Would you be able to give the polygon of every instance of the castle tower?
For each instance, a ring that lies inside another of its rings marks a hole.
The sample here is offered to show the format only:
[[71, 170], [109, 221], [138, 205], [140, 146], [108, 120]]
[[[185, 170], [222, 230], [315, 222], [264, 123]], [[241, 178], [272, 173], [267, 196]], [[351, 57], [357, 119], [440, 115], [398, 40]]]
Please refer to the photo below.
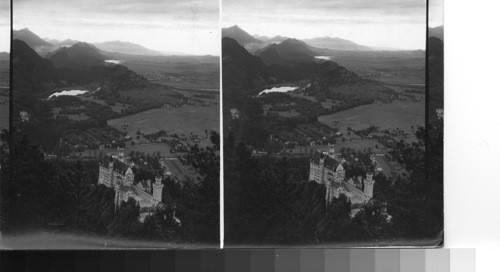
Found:
[[313, 161], [312, 160], [311, 158], [310, 163], [309, 177], [309, 181], [311, 181], [315, 180], [314, 176], [315, 172], [315, 165]]
[[337, 179], [335, 179], [339, 182], [341, 182], [345, 180], [345, 170], [343, 166], [342, 167], [342, 163], [340, 163], [337, 168], [336, 171], [337, 175]]
[[328, 156], [332, 158], [335, 158], [335, 152], [334, 145], [332, 145], [328, 144]]
[[373, 187], [375, 182], [373, 179], [373, 173], [369, 171], [369, 172], [366, 173], [366, 178], [364, 181], [364, 193], [367, 197], [372, 198], [373, 196]]
[[156, 176], [155, 178], [155, 182], [153, 185], [153, 200], [159, 202], [161, 202], [162, 198], [162, 187], [163, 189], [162, 179], [160, 176]]
[[108, 164], [108, 168], [107, 170], [109, 174], [109, 176], [108, 187], [112, 187], [115, 186], [114, 179], [113, 166], [114, 168], [114, 161], [112, 157], [110, 157], [109, 160]]

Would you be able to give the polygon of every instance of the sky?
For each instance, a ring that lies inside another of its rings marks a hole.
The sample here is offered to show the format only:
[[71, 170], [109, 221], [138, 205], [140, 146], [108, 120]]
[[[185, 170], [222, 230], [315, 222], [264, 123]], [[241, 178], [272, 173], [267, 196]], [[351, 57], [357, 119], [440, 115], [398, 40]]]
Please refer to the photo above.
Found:
[[429, 0], [429, 26], [431, 27], [435, 27], [440, 26], [444, 24], [444, 0]]
[[28, 28], [40, 37], [60, 40], [71, 39], [87, 42], [99, 42], [121, 40], [139, 44], [154, 50], [199, 55], [220, 55], [219, 4], [219, 0], [13, 0], [13, 8], [14, 20], [13, 25], [14, 29]]
[[267, 36], [273, 36], [278, 35], [301, 39], [327, 36], [347, 39], [362, 45], [377, 47], [385, 47], [403, 49], [424, 49], [426, 37], [426, 0], [421, 0], [222, 0], [222, 27], [237, 25], [252, 35], [256, 34]]
[[10, 0], [0, 0], [0, 52], [10, 52]]

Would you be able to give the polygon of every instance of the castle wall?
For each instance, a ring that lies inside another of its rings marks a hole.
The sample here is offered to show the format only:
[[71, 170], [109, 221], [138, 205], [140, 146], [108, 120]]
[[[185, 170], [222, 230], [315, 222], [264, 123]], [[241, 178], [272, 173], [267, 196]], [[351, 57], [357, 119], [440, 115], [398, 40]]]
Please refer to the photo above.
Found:
[[[362, 201], [365, 203], [373, 197], [373, 183], [370, 175], [368, 181], [365, 181], [365, 191], [361, 190], [354, 185], [345, 181], [345, 171], [342, 164], [328, 164], [325, 168], [325, 159], [320, 159], [318, 164], [314, 163], [311, 159], [310, 166], [309, 181], [314, 181], [320, 184], [325, 184], [326, 188], [326, 193], [325, 198], [328, 204], [334, 197], [337, 198], [342, 194], [346, 194], [348, 197], [353, 198], [357, 201]], [[335, 167], [335, 169], [329, 169], [329, 167]], [[337, 187], [341, 185], [341, 190]], [[329, 155], [331, 158], [335, 158], [333, 156]], [[333, 186], [334, 182], [337, 185]], [[332, 150], [331, 154], [333, 154]]]
[[364, 193], [364, 192], [360, 190], [356, 187], [355, 186], [350, 184], [346, 182], [343, 182], [343, 186], [344, 184], [347, 189], [348, 189], [350, 193], [352, 193], [358, 197], [363, 199], [365, 202], [369, 200], [372, 197], [367, 197]]
[[309, 180], [312, 180], [317, 182], [318, 183], [322, 184], [324, 183], [323, 178], [323, 169], [324, 169], [323, 165], [318, 165], [311, 162], [310, 165], [310, 173]]
[[135, 185], [132, 186], [132, 187], [135, 193], [140, 197], [146, 199], [146, 200], [151, 202], [155, 202], [152, 195], [142, 190]]
[[100, 166], [99, 167], [99, 175], [98, 184], [103, 184], [108, 187], [112, 187], [111, 180], [112, 174], [111, 176], [110, 170], [104, 167]]

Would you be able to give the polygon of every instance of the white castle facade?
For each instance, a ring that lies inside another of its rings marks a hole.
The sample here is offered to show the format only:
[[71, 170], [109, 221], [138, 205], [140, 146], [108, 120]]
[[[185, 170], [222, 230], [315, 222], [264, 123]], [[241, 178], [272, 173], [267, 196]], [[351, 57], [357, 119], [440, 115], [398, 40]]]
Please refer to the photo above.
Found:
[[314, 181], [320, 184], [324, 184], [326, 188], [326, 195], [325, 197], [327, 204], [330, 204], [333, 198], [337, 198], [342, 194], [346, 196], [351, 202], [353, 204], [361, 205], [366, 203], [373, 198], [373, 187], [375, 182], [373, 179], [373, 173], [369, 172], [366, 173], [366, 179], [363, 180], [361, 176], [360, 176], [355, 179], [351, 178], [346, 181], [344, 168], [341, 162], [335, 158], [334, 149], [332, 148], [326, 151], [317, 151], [312, 157], [310, 161], [310, 169], [309, 180]]
[[106, 156], [99, 162], [99, 175], [98, 184], [103, 184], [110, 188], [114, 188], [115, 192], [115, 210], [120, 206], [122, 202], [126, 202], [130, 198], [134, 198], [143, 211], [153, 208], [162, 201], [162, 192], [163, 186], [161, 177], [156, 177], [153, 185], [150, 180], [134, 182], [134, 174], [131, 168], [131, 166], [118, 159], [112, 157]]

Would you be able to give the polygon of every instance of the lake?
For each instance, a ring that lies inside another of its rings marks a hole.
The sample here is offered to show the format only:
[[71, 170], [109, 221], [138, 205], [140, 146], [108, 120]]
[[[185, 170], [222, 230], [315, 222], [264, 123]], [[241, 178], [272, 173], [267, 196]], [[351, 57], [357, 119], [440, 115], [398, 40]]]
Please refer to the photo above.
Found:
[[83, 94], [89, 92], [86, 90], [65, 90], [63, 91], [54, 93], [49, 96], [49, 99], [53, 97], [62, 96], [74, 96]]
[[267, 89], [264, 90], [259, 93], [259, 95], [260, 95], [273, 92], [288, 92], [293, 91], [297, 89], [298, 89], [298, 87], [286, 86], [282, 86], [278, 87], [274, 87]]
[[316, 59], [323, 60], [332, 60], [333, 58], [333, 56], [315, 56]]
[[105, 60], [106, 63], [116, 64], [120, 64], [123, 63], [123, 60]]

